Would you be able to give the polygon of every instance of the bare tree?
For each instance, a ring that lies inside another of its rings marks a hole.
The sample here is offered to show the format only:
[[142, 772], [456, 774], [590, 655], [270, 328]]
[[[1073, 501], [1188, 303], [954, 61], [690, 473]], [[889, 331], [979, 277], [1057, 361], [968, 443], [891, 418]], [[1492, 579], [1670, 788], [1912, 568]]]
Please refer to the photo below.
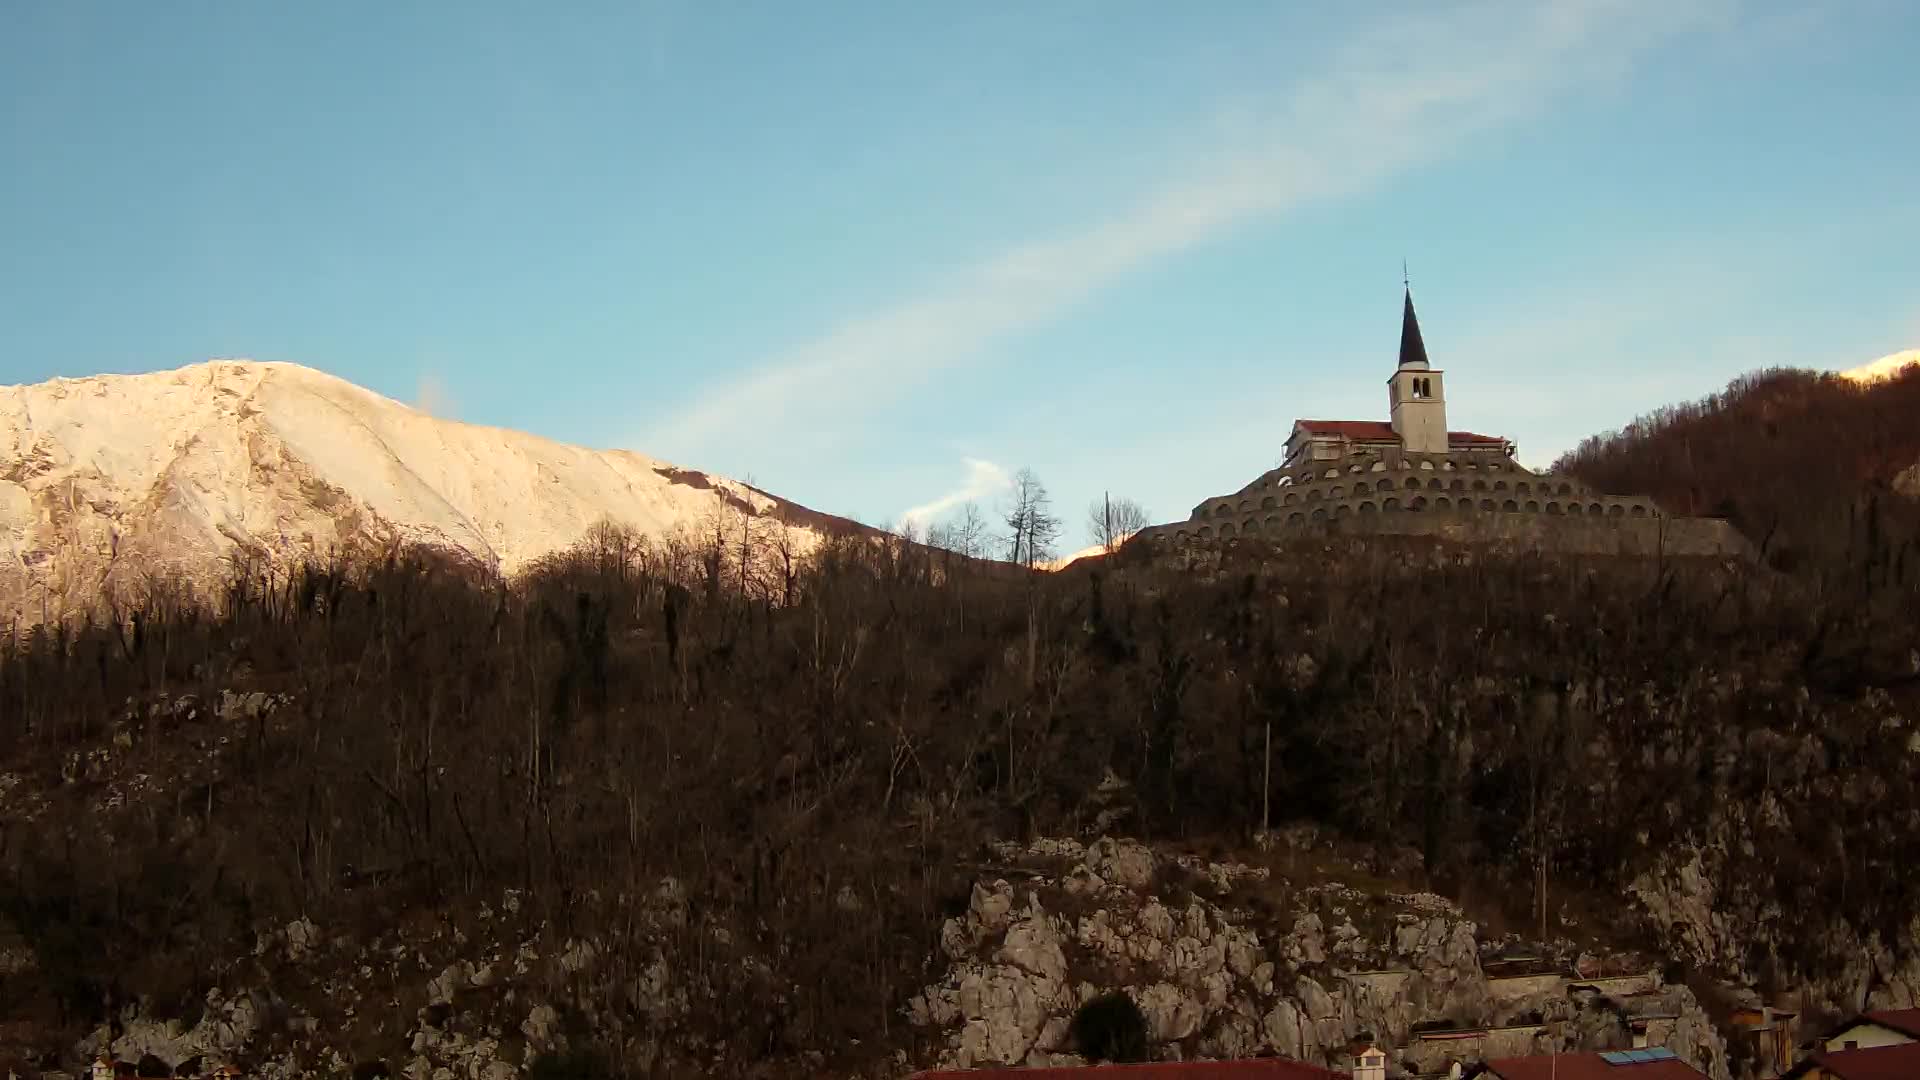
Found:
[[1008, 505], [1003, 520], [1008, 529], [1009, 560], [1030, 569], [1035, 568], [1052, 554], [1052, 544], [1061, 536], [1062, 520], [1051, 513], [1051, 498], [1044, 485], [1031, 468], [1023, 467], [1014, 477]]
[[1126, 540], [1149, 524], [1148, 511], [1134, 499], [1107, 495], [1089, 505], [1087, 520], [1092, 534], [1105, 552], [1111, 553], [1117, 550]]
[[988, 522], [977, 503], [969, 499], [954, 523], [954, 534], [960, 553], [969, 557], [980, 557], [984, 552], [984, 546], [988, 532]]
[[969, 501], [957, 512], [929, 530], [926, 540], [929, 544], [966, 557], [975, 558], [982, 556], [989, 525], [977, 503]]
[[778, 510], [771, 538], [769, 555], [777, 580], [779, 602], [782, 607], [790, 607], [794, 604], [803, 555], [796, 526], [788, 508], [783, 504]]

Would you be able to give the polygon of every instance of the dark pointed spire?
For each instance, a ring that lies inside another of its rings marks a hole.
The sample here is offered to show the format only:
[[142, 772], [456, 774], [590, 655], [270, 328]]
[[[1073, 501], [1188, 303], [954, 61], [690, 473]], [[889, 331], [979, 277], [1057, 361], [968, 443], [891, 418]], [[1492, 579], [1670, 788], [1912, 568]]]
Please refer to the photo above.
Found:
[[1405, 293], [1402, 334], [1399, 351], [1399, 367], [1416, 366], [1424, 368], [1430, 366], [1408, 286]]

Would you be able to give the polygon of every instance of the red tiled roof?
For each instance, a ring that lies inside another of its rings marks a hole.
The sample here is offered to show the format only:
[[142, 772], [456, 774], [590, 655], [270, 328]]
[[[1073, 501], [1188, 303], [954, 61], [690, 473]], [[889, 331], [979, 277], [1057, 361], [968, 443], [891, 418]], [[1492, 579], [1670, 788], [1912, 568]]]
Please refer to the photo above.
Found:
[[1920, 1007], [1912, 1009], [1869, 1011], [1863, 1015], [1866, 1020], [1920, 1039]]
[[1488, 1073], [1503, 1080], [1700, 1080], [1705, 1075], [1684, 1062], [1674, 1058], [1615, 1066], [1603, 1059], [1599, 1052], [1580, 1052], [1560, 1055], [1541, 1055], [1490, 1060], [1487, 1064]]
[[1814, 1054], [1789, 1072], [1787, 1076], [1802, 1076], [1816, 1065], [1824, 1075], [1840, 1080], [1911, 1080], [1920, 1075], [1920, 1042], [1875, 1048], [1821, 1052]]
[[[1400, 438], [1388, 421], [1298, 420], [1295, 425], [1313, 435], [1340, 436], [1354, 441], [1369, 442], [1373, 441], [1398, 442]], [[1498, 444], [1506, 442], [1504, 438], [1461, 431], [1449, 432], [1449, 442], [1455, 444]]]
[[1449, 431], [1449, 442], [1456, 444], [1500, 444], [1509, 441], [1503, 437], [1462, 431]]
[[1296, 421], [1296, 426], [1311, 434], [1340, 436], [1357, 441], [1399, 441], [1399, 437], [1389, 422], [1373, 421], [1303, 420]]
[[985, 1077], [1000, 1076], [1022, 1080], [1346, 1080], [1347, 1074], [1291, 1060], [1271, 1058], [1234, 1061], [1179, 1062], [1063, 1068], [1020, 1068], [935, 1071], [916, 1074], [911, 1080], [980, 1080]]

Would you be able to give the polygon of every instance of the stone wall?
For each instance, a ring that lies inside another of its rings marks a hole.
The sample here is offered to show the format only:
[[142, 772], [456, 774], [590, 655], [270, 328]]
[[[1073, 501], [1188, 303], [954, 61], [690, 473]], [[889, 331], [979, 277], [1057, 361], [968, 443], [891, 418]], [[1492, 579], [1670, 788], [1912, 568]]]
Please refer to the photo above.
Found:
[[1564, 988], [1566, 981], [1563, 974], [1549, 972], [1540, 974], [1488, 978], [1489, 993], [1497, 1001], [1506, 1002], [1558, 991]]
[[1662, 982], [1661, 974], [1656, 971], [1647, 973], [1579, 979], [1573, 981], [1580, 985], [1589, 986], [1610, 997], [1621, 998], [1636, 994], [1649, 992], [1657, 988]]
[[1729, 524], [1721, 519], [1664, 517], [1620, 520], [1577, 519], [1544, 515], [1510, 514], [1447, 517], [1436, 513], [1402, 513], [1335, 519], [1321, 526], [1330, 532], [1360, 535], [1425, 536], [1452, 542], [1572, 554], [1693, 557], [1704, 556], [1750, 556], [1750, 544]]
[[1202, 502], [1187, 521], [1145, 529], [1140, 535], [1150, 542], [1209, 543], [1250, 537], [1274, 539], [1316, 529], [1363, 535], [1425, 536], [1462, 543], [1499, 545], [1580, 554], [1715, 556], [1752, 554], [1749, 545], [1730, 525], [1718, 519], [1669, 517], [1648, 498], [1599, 494], [1568, 477], [1533, 473], [1510, 461], [1465, 454], [1418, 455], [1389, 450], [1273, 470], [1236, 493]]

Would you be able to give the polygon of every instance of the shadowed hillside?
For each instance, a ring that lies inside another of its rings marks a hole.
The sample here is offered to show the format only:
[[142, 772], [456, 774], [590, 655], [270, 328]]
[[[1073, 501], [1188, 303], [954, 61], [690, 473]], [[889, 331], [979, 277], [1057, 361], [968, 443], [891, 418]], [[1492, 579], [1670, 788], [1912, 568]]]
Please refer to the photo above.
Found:
[[[153, 1015], [199, 1015], [208, 991], [268, 986], [283, 1004], [252, 1052], [291, 1053], [320, 1039], [352, 1058], [401, 1060], [456, 940], [513, 927], [532, 942], [506, 1030], [550, 1002], [580, 1045], [619, 1048], [644, 1035], [660, 1060], [722, 1074], [825, 1052], [859, 1060], [889, 1045], [922, 1055], [899, 1010], [926, 970], [940, 918], [964, 905], [970, 868], [987, 839], [1119, 829], [1150, 838], [1245, 842], [1262, 820], [1318, 822], [1387, 851], [1417, 881], [1527, 916], [1543, 866], [1554, 896], [1612, 895], [1677, 851], [1711, 850], [1710, 868], [1740, 875], [1718, 911], [1758, 952], [1705, 957], [1720, 975], [1795, 985], [1842, 971], [1860, 934], [1898, 942], [1920, 881], [1889, 871], [1920, 856], [1920, 796], [1903, 761], [1916, 714], [1907, 654], [1914, 612], [1787, 577], [1760, 578], [1731, 566], [1493, 559], [1409, 546], [1243, 550], [1224, 562], [1138, 563], [1016, 580], [950, 572], [926, 549], [835, 541], [785, 578], [743, 580], [725, 552], [670, 551], [610, 532], [513, 586], [415, 560], [314, 569], [280, 582], [236, 580], [226, 615], [149, 609], [121, 625], [32, 632], [0, 652], [1, 914], [32, 947], [33, 961], [0, 980], [1, 1006], [62, 1046], [133, 1001]], [[666, 889], [685, 923], [634, 922], [630, 905]], [[349, 957], [422, 954], [424, 966], [316, 961], [314, 939]], [[1608, 933], [1653, 935], [1615, 904]], [[393, 997], [399, 1010], [351, 1010], [368, 994]], [[1772, 921], [1779, 906], [1830, 918]], [[661, 986], [644, 1001], [614, 987]]]
[[[280, 573], [237, 571], [217, 613], [154, 593], [116, 623], [38, 627], [0, 643], [0, 999], [9, 1045], [55, 1056], [160, 1019], [218, 1018], [218, 1038], [303, 1076], [413, 1060], [459, 1035], [541, 1075], [811, 1075], [924, 1061], [947, 1036], [908, 1023], [907, 1000], [935, 978], [942, 919], [962, 912], [988, 841], [1110, 833], [1242, 851], [1263, 827], [1308, 822], [1377, 852], [1380, 873], [1469, 902], [1483, 920], [1661, 948], [1686, 972], [1751, 993], [1797, 993], [1814, 1016], [1920, 991], [1920, 876], [1920, 794], [1910, 762], [1920, 742], [1920, 630], [1912, 554], [1872, 517], [1910, 440], [1883, 398], [1807, 376], [1775, 373], [1582, 448], [1575, 465], [1598, 483], [1653, 490], [1681, 511], [1717, 508], [1832, 561], [1792, 574], [1721, 561], [1513, 555], [1411, 541], [1310, 541], [1154, 558], [1140, 548], [1056, 574], [1018, 574], [889, 537], [830, 536], [806, 554], [750, 532], [656, 542], [609, 527], [512, 582], [422, 553]], [[1826, 431], [1835, 454], [1784, 453]]]
[[[1620, 431], [1589, 438], [1554, 464], [1554, 471], [1565, 471], [1609, 493], [1649, 493], [1672, 513], [1721, 515], [1733, 521], [1778, 566], [1791, 569], [1810, 559], [1829, 567], [1855, 566], [1871, 558], [1905, 558], [1908, 563], [1920, 562], [1911, 544], [1920, 531], [1920, 501], [1889, 497], [1920, 462], [1920, 367], [1910, 367], [1897, 377], [1866, 384], [1828, 373], [1783, 369], [1759, 372], [1734, 381], [1723, 393], [1650, 413]], [[1920, 484], [1906, 491], [1920, 496]]]

